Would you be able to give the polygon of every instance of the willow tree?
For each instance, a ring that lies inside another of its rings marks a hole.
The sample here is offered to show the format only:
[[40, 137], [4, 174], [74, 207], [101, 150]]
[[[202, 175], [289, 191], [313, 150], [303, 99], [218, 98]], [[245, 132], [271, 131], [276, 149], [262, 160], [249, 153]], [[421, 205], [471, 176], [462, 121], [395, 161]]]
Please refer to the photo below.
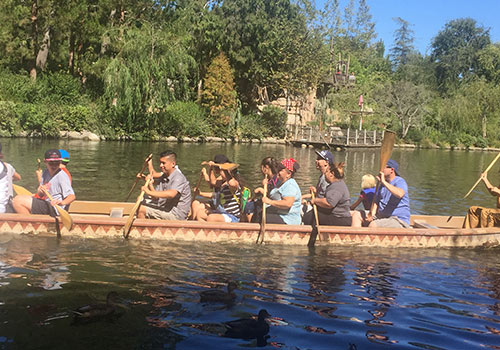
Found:
[[232, 122], [237, 109], [237, 101], [233, 73], [227, 57], [221, 52], [218, 56], [214, 58], [210, 65], [208, 66], [206, 75], [204, 81], [202, 95], [202, 104], [209, 112], [209, 120], [216, 134], [223, 136], [229, 136], [226, 134], [230, 131]]
[[194, 60], [187, 52], [185, 46], [181, 43], [186, 39], [147, 22], [142, 22], [140, 26], [135, 26], [127, 29], [119, 28], [124, 32], [121, 41], [121, 46], [116, 56], [111, 59], [104, 72], [105, 91], [104, 96], [105, 102], [113, 119], [111, 123], [121, 130], [128, 132], [135, 132], [153, 129], [157, 127], [159, 114], [167, 104], [176, 100], [191, 100], [190, 78], [195, 66]]

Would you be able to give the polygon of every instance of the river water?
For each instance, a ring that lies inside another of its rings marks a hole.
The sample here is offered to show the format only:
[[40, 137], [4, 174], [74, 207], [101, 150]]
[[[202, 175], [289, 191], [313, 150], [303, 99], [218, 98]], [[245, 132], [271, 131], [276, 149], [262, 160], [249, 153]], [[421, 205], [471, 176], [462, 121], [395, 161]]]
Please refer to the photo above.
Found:
[[[4, 235], [0, 236], [0, 349], [87, 349], [91, 348], [124, 349], [233, 349], [247, 347], [298, 349], [500, 349], [500, 249], [401, 249], [338, 247], [306, 247], [240, 244], [130, 241], [114, 238], [105, 241], [70, 237]], [[177, 152], [181, 169], [192, 183], [197, 181], [200, 161], [211, 159], [215, 153], [226, 153], [230, 159], [241, 164], [241, 173], [252, 188], [259, 181], [259, 162], [265, 156], [294, 157], [302, 166], [296, 178], [303, 190], [315, 183], [318, 174], [314, 167], [315, 151], [278, 145], [174, 144], [123, 142], [68, 142], [16, 139], [1, 139], [4, 156], [24, 176], [20, 184], [31, 190], [35, 190], [34, 168], [47, 148], [66, 148], [71, 154], [70, 165], [77, 197], [83, 200], [123, 200], [147, 154], [173, 149]], [[463, 196], [496, 154], [488, 153], [396, 149], [392, 156], [400, 163], [400, 173], [409, 183], [412, 213], [427, 214], [462, 215], [470, 204], [493, 206], [493, 199], [481, 185], [464, 201]], [[262, 308], [271, 313], [269, 337], [263, 341], [224, 338], [223, 322], [257, 313]], [[354, 201], [359, 190], [361, 176], [366, 173], [376, 173], [378, 166], [378, 150], [351, 150], [334, 153], [336, 161], [346, 161], [346, 181]], [[121, 306], [112, 307], [113, 315], [86, 322], [78, 322], [73, 311], [83, 305], [104, 302], [109, 291], [117, 291]], [[221, 288], [230, 280], [237, 281], [236, 300], [231, 305], [200, 303], [199, 293], [212, 287]], [[490, 181], [499, 182], [498, 165], [491, 172]]]

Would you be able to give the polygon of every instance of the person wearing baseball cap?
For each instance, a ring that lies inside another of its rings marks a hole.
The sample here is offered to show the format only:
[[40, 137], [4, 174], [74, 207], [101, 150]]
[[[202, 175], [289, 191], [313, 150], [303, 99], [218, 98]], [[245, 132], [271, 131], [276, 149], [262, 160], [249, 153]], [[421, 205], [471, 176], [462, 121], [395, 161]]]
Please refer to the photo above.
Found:
[[70, 159], [69, 154], [66, 150], [62, 149], [59, 149], [59, 151], [61, 155], [61, 163], [60, 167], [68, 176], [72, 184], [72, 177], [68, 169], [67, 168], [67, 164], [69, 164]]
[[[408, 186], [405, 180], [399, 176], [399, 165], [394, 159], [389, 159], [384, 168], [377, 177], [380, 183], [380, 189], [376, 195], [374, 203], [364, 222], [370, 227], [393, 227], [398, 228], [405, 227], [410, 227], [410, 201], [408, 191]], [[353, 226], [360, 225], [353, 222]]]
[[281, 182], [280, 186], [272, 189], [267, 197], [263, 197], [262, 200], [263, 204], [267, 206], [266, 221], [267, 223], [290, 224], [300, 225], [301, 221], [301, 192], [297, 183], [293, 177], [299, 168], [299, 165], [295, 159], [291, 158], [287, 158], [282, 160], [278, 166], [278, 176]]
[[13, 187], [12, 183], [21, 179], [21, 177], [9, 163], [3, 162], [2, 146], [0, 143], [0, 213], [5, 213], [14, 212], [12, 205], [12, 199], [14, 194]]
[[[69, 206], [76, 198], [70, 179], [66, 173], [60, 169], [62, 158], [59, 149], [50, 149], [45, 152], [44, 161], [46, 167], [43, 171], [41, 177], [40, 185], [37, 192], [37, 197], [24, 195], [16, 196], [13, 201], [14, 208], [17, 213], [26, 214], [42, 214], [56, 216], [57, 214], [54, 209], [53, 205], [58, 205], [67, 210]], [[42, 190], [42, 186], [46, 189], [53, 199], [50, 201], [48, 197]]]
[[308, 202], [312, 197], [311, 193], [313, 192], [317, 198], [325, 198], [326, 189], [329, 184], [326, 180], [325, 174], [333, 168], [334, 159], [333, 155], [330, 151], [326, 150], [319, 151], [315, 150], [315, 152], [317, 155], [316, 163], [316, 167], [321, 173], [318, 179], [316, 186], [309, 186], [309, 193], [302, 195], [302, 204], [304, 207], [304, 216], [307, 212], [312, 211], [312, 206]]

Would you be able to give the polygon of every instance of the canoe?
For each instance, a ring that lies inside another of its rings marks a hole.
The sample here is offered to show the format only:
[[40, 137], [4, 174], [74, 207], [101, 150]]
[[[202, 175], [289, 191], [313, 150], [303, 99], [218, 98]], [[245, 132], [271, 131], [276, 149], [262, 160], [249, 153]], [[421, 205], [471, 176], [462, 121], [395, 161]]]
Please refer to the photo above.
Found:
[[[500, 245], [500, 227], [491, 228], [461, 229], [464, 217], [456, 217], [421, 215], [412, 215], [411, 220], [412, 228], [358, 228], [335, 226], [321, 226], [321, 233], [316, 241], [316, 245], [389, 247], [491, 247]], [[256, 243], [260, 226], [255, 223], [214, 223], [190, 221], [170, 221], [147, 219], [135, 219], [128, 239], [151, 239], [220, 242], [239, 242]], [[62, 237], [71, 235], [92, 238], [123, 237], [122, 229], [134, 203], [82, 201], [75, 201], [71, 206], [69, 211], [74, 220], [74, 226], [70, 231], [61, 227]], [[54, 218], [44, 215], [0, 214], [0, 233], [35, 234], [55, 234], [56, 230]], [[301, 225], [287, 225], [267, 224], [264, 242], [268, 244], [282, 244], [307, 245], [311, 230], [311, 226]]]

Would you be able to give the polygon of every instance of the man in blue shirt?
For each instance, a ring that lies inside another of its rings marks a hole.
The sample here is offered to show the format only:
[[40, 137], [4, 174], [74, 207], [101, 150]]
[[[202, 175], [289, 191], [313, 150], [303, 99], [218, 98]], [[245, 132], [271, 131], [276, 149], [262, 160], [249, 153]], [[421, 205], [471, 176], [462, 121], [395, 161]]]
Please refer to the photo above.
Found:
[[398, 173], [399, 167], [397, 162], [390, 158], [385, 169], [379, 174], [378, 178], [381, 187], [377, 195], [372, 209], [368, 215], [366, 221], [369, 222], [369, 227], [393, 227], [398, 228], [405, 227], [409, 227], [410, 223], [410, 210], [409, 203], [408, 186], [405, 180]]

